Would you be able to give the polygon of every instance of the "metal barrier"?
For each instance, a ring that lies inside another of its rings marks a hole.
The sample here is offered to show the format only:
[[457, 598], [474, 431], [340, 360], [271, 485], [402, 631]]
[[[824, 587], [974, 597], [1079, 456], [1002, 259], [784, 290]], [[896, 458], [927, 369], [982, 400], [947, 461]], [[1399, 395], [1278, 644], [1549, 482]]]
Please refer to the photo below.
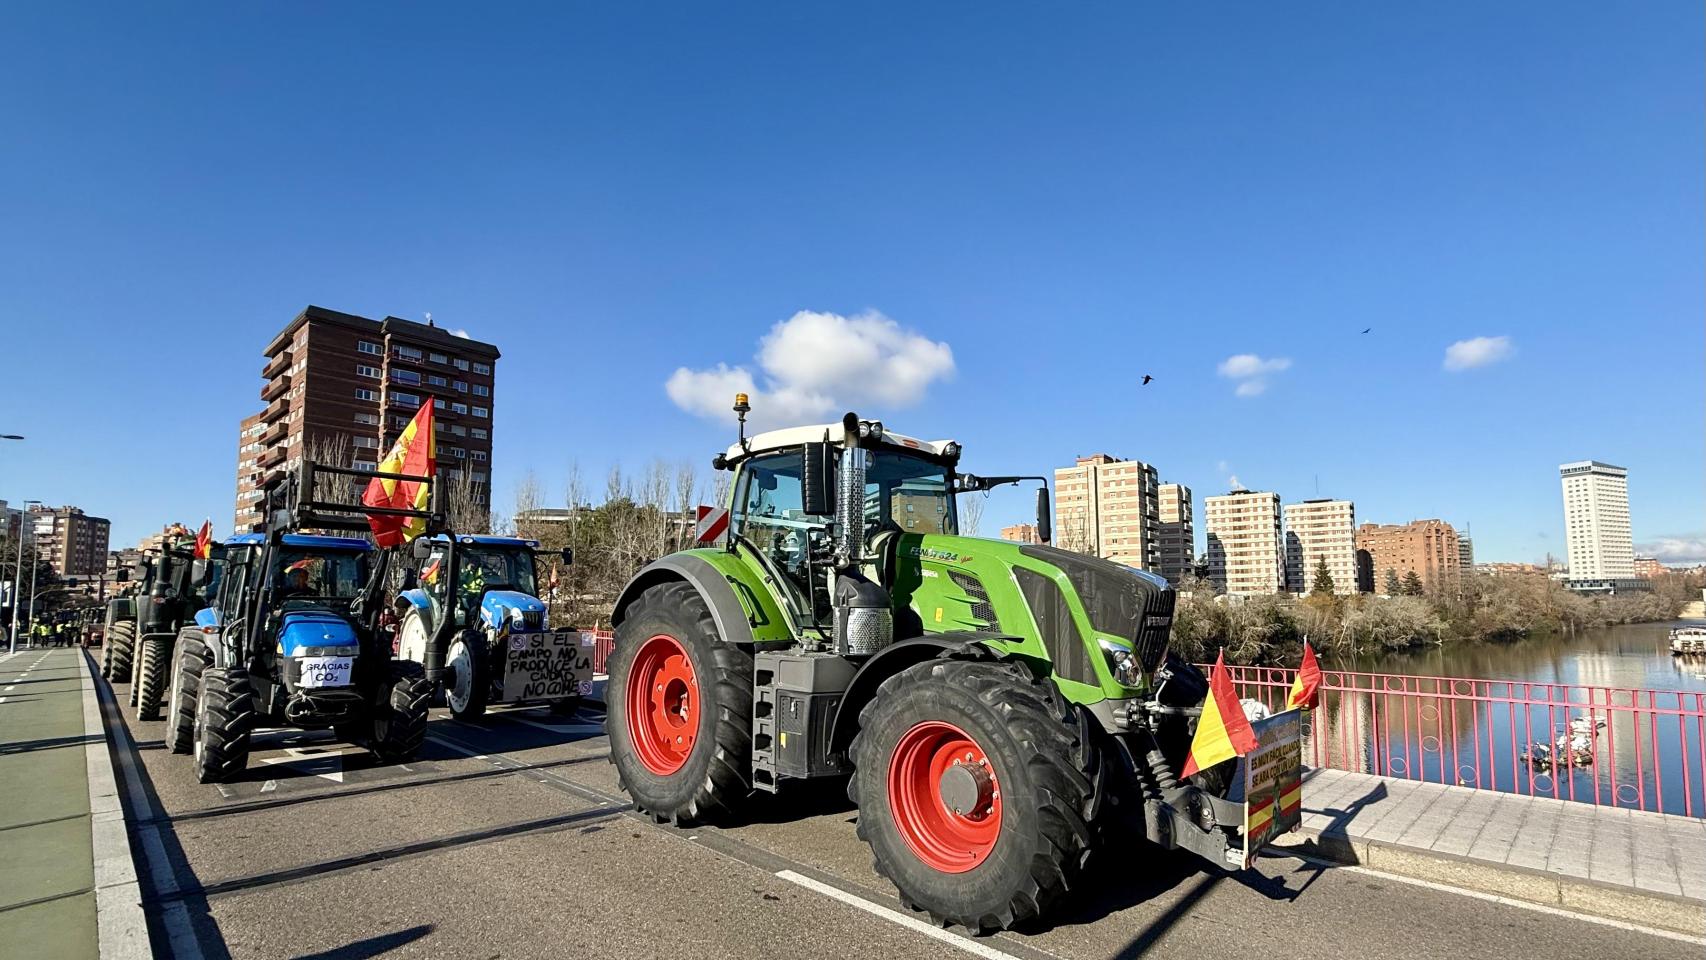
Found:
[[[1314, 766], [1697, 817], [1706, 812], [1706, 693], [1531, 682], [1335, 671], [1324, 671], [1320, 703], [1305, 723], [1305, 751]], [[1275, 710], [1282, 707], [1297, 672], [1292, 668], [1228, 667], [1239, 696], [1259, 700]]]
[[609, 630], [595, 630], [596, 642], [593, 658], [593, 672], [595, 676], [607, 675], [606, 663], [614, 645], [614, 633]]

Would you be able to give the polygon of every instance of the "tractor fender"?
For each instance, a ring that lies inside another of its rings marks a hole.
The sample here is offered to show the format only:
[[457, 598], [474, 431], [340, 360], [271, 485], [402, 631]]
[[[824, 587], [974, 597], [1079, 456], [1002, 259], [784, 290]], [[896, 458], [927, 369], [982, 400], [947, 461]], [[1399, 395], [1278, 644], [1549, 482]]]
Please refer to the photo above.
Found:
[[430, 602], [424, 590], [418, 589], [411, 589], [400, 592], [395, 599], [393, 607], [399, 614], [406, 612], [407, 607], [412, 607], [424, 613], [430, 610]]
[[707, 561], [691, 555], [671, 555], [658, 559], [644, 568], [629, 581], [618, 598], [612, 614], [612, 626], [618, 626], [623, 622], [628, 607], [648, 589], [659, 584], [680, 581], [690, 583], [704, 600], [709, 608], [720, 638], [725, 642], [750, 645], [754, 640], [751, 624], [739, 599], [723, 574]]
[[859, 728], [859, 714], [884, 681], [908, 668], [933, 659], [1011, 659], [1029, 663], [1027, 658], [1011, 656], [989, 646], [990, 641], [1014, 641], [1018, 638], [994, 632], [968, 631], [954, 631], [933, 634], [894, 643], [878, 652], [863, 664], [845, 690], [833, 721], [829, 750], [833, 754], [846, 752]]

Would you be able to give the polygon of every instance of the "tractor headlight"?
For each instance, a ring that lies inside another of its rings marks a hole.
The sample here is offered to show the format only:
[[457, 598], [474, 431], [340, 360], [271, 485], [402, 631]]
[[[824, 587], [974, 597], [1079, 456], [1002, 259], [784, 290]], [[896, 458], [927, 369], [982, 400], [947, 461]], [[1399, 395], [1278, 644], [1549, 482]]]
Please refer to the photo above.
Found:
[[523, 611], [517, 607], [509, 607], [506, 612], [512, 629], [519, 630], [525, 627], [525, 616]]
[[1129, 648], [1101, 639], [1100, 645], [1104, 652], [1115, 680], [1124, 686], [1137, 687], [1142, 685], [1144, 675], [1142, 667], [1137, 658]]

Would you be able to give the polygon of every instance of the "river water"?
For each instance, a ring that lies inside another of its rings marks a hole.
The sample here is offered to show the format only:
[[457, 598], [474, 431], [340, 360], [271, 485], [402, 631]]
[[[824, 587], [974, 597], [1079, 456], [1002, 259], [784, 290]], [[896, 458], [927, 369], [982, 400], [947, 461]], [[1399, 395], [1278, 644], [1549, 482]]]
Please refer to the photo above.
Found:
[[[1672, 657], [1667, 633], [1674, 624], [1639, 624], [1536, 637], [1509, 644], [1464, 644], [1343, 661], [1323, 661], [1326, 694], [1311, 718], [1306, 757], [1313, 764], [1407, 778], [1699, 817], [1706, 816], [1706, 657]], [[1284, 694], [1273, 683], [1245, 693], [1271, 700]]]

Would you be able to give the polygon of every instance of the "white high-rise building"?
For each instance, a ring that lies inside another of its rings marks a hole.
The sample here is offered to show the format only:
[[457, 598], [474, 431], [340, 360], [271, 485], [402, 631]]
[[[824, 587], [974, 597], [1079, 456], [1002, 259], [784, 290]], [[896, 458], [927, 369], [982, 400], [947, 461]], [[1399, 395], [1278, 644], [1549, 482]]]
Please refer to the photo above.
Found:
[[1632, 538], [1628, 504], [1627, 473], [1625, 468], [1591, 460], [1563, 464], [1559, 467], [1562, 485], [1570, 580], [1627, 579], [1635, 577]]
[[1063, 548], [1093, 555], [1153, 572], [1158, 570], [1160, 559], [1159, 547], [1158, 476], [1155, 467], [1141, 461], [1123, 459], [1100, 453], [1078, 459], [1073, 467], [1055, 469], [1056, 543]]
[[1333, 592], [1342, 595], [1357, 593], [1354, 503], [1350, 501], [1321, 499], [1284, 505], [1286, 570], [1287, 590], [1301, 594], [1311, 592], [1319, 564], [1324, 561], [1333, 580]]
[[1230, 595], [1278, 594], [1285, 586], [1284, 547], [1282, 538], [1280, 501], [1277, 493], [1236, 490], [1226, 495], [1203, 498], [1210, 579]]

